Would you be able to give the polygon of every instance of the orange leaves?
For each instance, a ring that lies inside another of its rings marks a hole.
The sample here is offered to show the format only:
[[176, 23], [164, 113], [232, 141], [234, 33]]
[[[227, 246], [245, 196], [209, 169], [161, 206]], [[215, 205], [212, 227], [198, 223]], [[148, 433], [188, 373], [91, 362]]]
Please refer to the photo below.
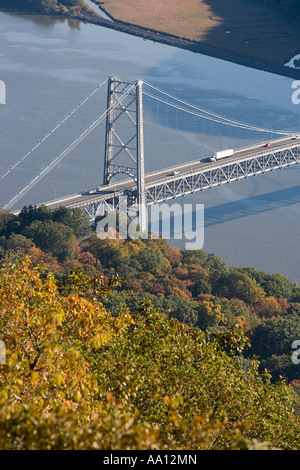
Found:
[[273, 296], [269, 296], [256, 303], [252, 308], [253, 313], [264, 319], [283, 315], [285, 311], [286, 311], [290, 304], [284, 299], [277, 299]]
[[[68, 278], [58, 282], [41, 268], [33, 268], [27, 258], [19, 263], [7, 265], [0, 270], [0, 337], [6, 344], [6, 364], [0, 367], [0, 448], [15, 449], [75, 449], [210, 448], [234, 448], [236, 440], [259, 435], [272, 443], [278, 435], [283, 447], [294, 431], [290, 431], [291, 411], [287, 407], [281, 412], [283, 404], [288, 402], [285, 388], [271, 385], [259, 377], [255, 364], [250, 361], [245, 371], [236, 360], [236, 351], [240, 354], [249, 341], [238, 326], [229, 335], [226, 331], [207, 338], [204, 332], [162, 314], [147, 299], [135, 309], [132, 315], [127, 307], [116, 308], [112, 316], [98, 300], [110, 296], [110, 286], [101, 275], [92, 278], [75, 269]], [[222, 322], [236, 301], [230, 301], [230, 306], [209, 294], [194, 302], [198, 317], [201, 313], [208, 324], [211, 319]], [[245, 306], [237, 303], [235, 319], [243, 326]], [[188, 311], [188, 301], [177, 296], [173, 299], [176, 305], [181, 301], [183, 310]], [[268, 427], [264, 426], [266, 413], [269, 418]]]

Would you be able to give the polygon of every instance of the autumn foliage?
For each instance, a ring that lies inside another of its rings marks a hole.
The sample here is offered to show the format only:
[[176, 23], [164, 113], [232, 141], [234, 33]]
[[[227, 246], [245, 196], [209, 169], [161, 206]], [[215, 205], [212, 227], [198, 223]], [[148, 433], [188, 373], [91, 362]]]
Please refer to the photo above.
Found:
[[272, 385], [268, 373], [259, 373], [257, 361], [251, 360], [244, 368], [240, 355], [249, 342], [239, 326], [210, 338], [200, 329], [191, 327], [155, 309], [149, 301], [143, 301], [133, 312], [124, 307], [114, 316], [102, 305], [112, 294], [113, 284], [119, 284], [116, 279], [109, 282], [102, 276], [91, 277], [78, 270], [73, 271], [63, 280], [56, 280], [52, 273], [40, 267], [34, 267], [28, 257], [19, 262], [3, 264], [0, 274], [0, 335], [6, 346], [6, 363], [0, 366], [0, 449], [232, 449], [275, 448], [294, 449], [298, 447], [299, 424], [294, 413], [288, 386], [282, 381]]
[[45, 207], [23, 207], [18, 216], [0, 211], [0, 339], [5, 345], [5, 364], [0, 364], [0, 449], [194, 449], [299, 449], [299, 367], [291, 362], [291, 344], [299, 337], [300, 287], [280, 274], [270, 274], [250, 268], [230, 268], [218, 257], [200, 250], [180, 250], [162, 239], [99, 239], [82, 210], [61, 207], [52, 212]]

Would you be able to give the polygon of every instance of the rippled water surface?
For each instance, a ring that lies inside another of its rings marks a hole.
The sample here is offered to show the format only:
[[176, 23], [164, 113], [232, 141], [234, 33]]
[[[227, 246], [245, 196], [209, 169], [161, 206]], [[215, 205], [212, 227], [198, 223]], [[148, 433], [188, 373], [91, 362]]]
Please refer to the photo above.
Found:
[[[0, 124], [1, 146], [0, 175], [2, 175], [66, 116], [90, 93], [110, 75], [116, 75], [130, 81], [141, 78], [187, 101], [235, 119], [264, 127], [291, 131], [300, 129], [299, 108], [291, 102], [292, 80], [148, 41], [98, 26], [37, 16], [22, 16], [0, 13], [0, 80], [5, 81], [7, 93], [6, 105], [0, 105]], [[281, 272], [294, 281], [300, 281], [299, 221], [300, 207], [299, 166], [265, 175], [254, 177], [183, 198], [179, 202], [197, 202], [205, 205], [205, 235], [204, 250], [215, 253], [231, 265], [252, 266], [270, 272]], [[193, 121], [175, 126], [175, 118], [170, 117], [171, 129], [165, 129], [166, 114], [161, 105], [148, 103], [145, 97], [146, 170], [151, 171], [207, 155], [217, 148], [228, 146], [240, 147], [263, 136], [246, 136], [236, 130], [221, 130], [211, 124], [199, 124]], [[96, 130], [25, 196], [14, 208], [31, 203], [38, 203], [98, 186], [102, 181], [105, 126], [101, 124]], [[106, 85], [58, 131], [0, 182], [0, 206], [4, 205], [106, 109]]]

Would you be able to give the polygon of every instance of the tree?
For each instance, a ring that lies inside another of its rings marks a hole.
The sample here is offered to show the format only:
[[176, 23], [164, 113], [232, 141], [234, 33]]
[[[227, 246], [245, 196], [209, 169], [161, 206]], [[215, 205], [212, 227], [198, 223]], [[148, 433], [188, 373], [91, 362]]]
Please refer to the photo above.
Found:
[[265, 293], [263, 289], [258, 284], [255, 279], [252, 279], [248, 276], [233, 269], [234, 270], [230, 270], [228, 274], [224, 274], [219, 280], [217, 285], [215, 293], [219, 296], [223, 296], [229, 298], [237, 298], [244, 301], [247, 304], [254, 304], [261, 301], [265, 297]]
[[222, 314], [221, 307], [220, 303], [216, 302], [207, 300], [202, 300], [204, 301], [199, 302], [198, 309], [198, 313], [197, 326], [204, 330], [206, 330], [211, 327], [216, 326], [224, 319], [224, 315]]
[[6, 346], [6, 365], [0, 365], [0, 449], [14, 449], [57, 450], [72, 449], [135, 450], [152, 449], [223, 449], [254, 449], [259, 441], [260, 448], [299, 449], [299, 423], [294, 416], [288, 387], [282, 382], [272, 384], [268, 375], [258, 372], [256, 361], [250, 361], [246, 372], [240, 365], [239, 358], [247, 341], [239, 328], [208, 340], [205, 333], [196, 328], [192, 328], [158, 311], [147, 301], [140, 304], [136, 312], [120, 311], [112, 317], [97, 299], [101, 287], [97, 281], [77, 272], [70, 275], [67, 281], [58, 283], [51, 274], [45, 276], [41, 268], [33, 268], [27, 258], [19, 263], [6, 264], [0, 270], [0, 335]]
[[[197, 437], [204, 419], [210, 426], [217, 426], [214, 442], [211, 448], [228, 448], [225, 435], [236, 427], [238, 419], [248, 438], [259, 435], [274, 445], [281, 432], [270, 418], [266, 427], [266, 413], [271, 418], [276, 400], [281, 396], [283, 409], [289, 404], [281, 395], [284, 388], [283, 383], [271, 386], [267, 375], [257, 375], [255, 364], [246, 372], [234, 365], [236, 359], [225, 354], [222, 348], [226, 346], [241, 352], [246, 342], [240, 329], [227, 335], [226, 341], [206, 342], [205, 334], [197, 329], [192, 329], [175, 320], [171, 320], [154, 310], [149, 303], [143, 303], [133, 317], [134, 321], [122, 338], [117, 337], [110, 342], [109, 348], [105, 346], [98, 351], [97, 370], [99, 380], [104, 388], [110, 390], [123, 405], [137, 416], [138, 421], [159, 425], [160, 435], [167, 436], [171, 445], [179, 444], [181, 448], [191, 443], [191, 433], [195, 432], [194, 443], [200, 449], [202, 440]], [[198, 433], [195, 431], [195, 417], [200, 415]], [[228, 426], [224, 424], [225, 415]], [[277, 418], [283, 415], [275, 413]]]
[[283, 298], [291, 301], [297, 291], [297, 284], [293, 283], [285, 276], [279, 273], [273, 274], [266, 273], [262, 271], [256, 269], [252, 267], [251, 268], [247, 267], [248, 268], [236, 268], [236, 271], [246, 274], [249, 277], [256, 280], [257, 283], [263, 288], [266, 293], [267, 297], [275, 297], [276, 299]]
[[259, 317], [264, 319], [276, 316], [281, 316], [286, 313], [290, 305], [285, 299], [276, 300], [276, 298], [272, 296], [265, 298], [258, 302], [252, 307], [252, 311]]
[[223, 320], [223, 325], [227, 328], [231, 328], [238, 323], [243, 329], [245, 333], [249, 334], [249, 331], [253, 330], [261, 321], [258, 316], [254, 314], [250, 307], [246, 305], [243, 301], [239, 299], [235, 299], [229, 300], [220, 299], [221, 309], [224, 317]]
[[46, 206], [34, 206], [30, 205], [28, 206], [24, 206], [18, 215], [18, 219], [20, 224], [20, 228], [23, 232], [25, 228], [35, 221], [41, 221], [43, 222], [51, 219], [51, 210]]
[[[34, 245], [34, 244], [31, 240], [27, 238], [22, 235], [13, 233], [8, 239], [4, 238], [3, 243], [4, 249], [5, 247], [5, 252], [12, 253], [18, 258], [29, 254], [30, 250]], [[0, 243], [1, 245], [1, 240]]]
[[57, 222], [70, 227], [77, 238], [82, 238], [92, 233], [92, 231], [87, 214], [83, 210], [79, 208], [72, 208], [60, 207], [55, 209], [51, 215], [51, 219], [55, 222]]
[[273, 318], [263, 322], [254, 329], [251, 336], [251, 353], [258, 356], [263, 366], [267, 368], [274, 373], [275, 379], [282, 375], [286, 377], [290, 380], [300, 378], [299, 373], [299, 366], [293, 365], [291, 357], [293, 352], [292, 347], [293, 341], [300, 339], [300, 327], [299, 316], [295, 313], [281, 317]]
[[32, 239], [35, 245], [45, 252], [49, 252], [58, 258], [59, 261], [63, 261], [71, 257], [71, 253], [70, 246], [68, 245], [73, 235], [72, 229], [60, 223], [47, 220], [44, 222], [37, 220], [24, 229], [24, 235], [28, 238]]
[[173, 295], [166, 298], [164, 297], [155, 298], [151, 297], [151, 301], [156, 308], [161, 311], [168, 313], [170, 317], [175, 318], [180, 321], [191, 326], [196, 326], [198, 318], [197, 311], [198, 304], [185, 298]]
[[42, 0], [41, 3], [41, 7], [43, 12], [47, 14], [52, 13], [55, 11], [57, 11], [59, 8], [57, 2], [57, 0]]
[[144, 271], [153, 271], [157, 269], [167, 269], [170, 265], [168, 261], [162, 254], [160, 250], [150, 246], [144, 248], [139, 254], [137, 258], [138, 262], [141, 263], [142, 269]]
[[3, 236], [8, 237], [13, 233], [19, 233], [20, 231], [20, 224], [17, 216], [9, 212], [4, 211], [0, 211], [0, 236]]

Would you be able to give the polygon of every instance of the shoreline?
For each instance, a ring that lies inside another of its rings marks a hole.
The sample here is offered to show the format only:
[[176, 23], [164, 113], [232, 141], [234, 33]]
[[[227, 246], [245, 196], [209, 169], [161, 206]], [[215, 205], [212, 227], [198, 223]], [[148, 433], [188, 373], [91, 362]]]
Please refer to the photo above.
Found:
[[196, 53], [201, 54], [226, 61], [267, 72], [298, 80], [300, 79], [300, 69], [294, 69], [271, 62], [263, 61], [251, 56], [246, 56], [218, 47], [201, 43], [197, 41], [193, 41], [186, 38], [166, 33], [153, 29], [147, 28], [118, 20], [111, 21], [100, 18], [86, 20], [83, 14], [77, 17], [78, 20], [102, 26], [139, 37], [175, 47], [184, 49]]
[[[300, 69], [295, 69], [269, 61], [257, 59], [256, 57], [248, 56], [227, 50], [216, 46], [205, 44], [199, 41], [196, 41], [157, 30], [113, 19], [99, 4], [95, 3], [95, 7], [94, 11], [87, 3], [88, 11], [75, 15], [59, 14], [50, 14], [46, 15], [42, 13], [34, 11], [21, 11], [10, 8], [5, 8], [0, 4], [0, 11], [7, 13], [13, 13], [23, 15], [37, 15], [46, 16], [59, 19], [76, 20], [82, 22], [101, 26], [148, 40], [187, 50], [196, 53], [255, 69], [289, 78], [296, 80], [300, 80]], [[101, 17], [101, 10], [97, 13], [97, 7], [101, 8], [105, 14], [111, 17], [111, 21]]]

